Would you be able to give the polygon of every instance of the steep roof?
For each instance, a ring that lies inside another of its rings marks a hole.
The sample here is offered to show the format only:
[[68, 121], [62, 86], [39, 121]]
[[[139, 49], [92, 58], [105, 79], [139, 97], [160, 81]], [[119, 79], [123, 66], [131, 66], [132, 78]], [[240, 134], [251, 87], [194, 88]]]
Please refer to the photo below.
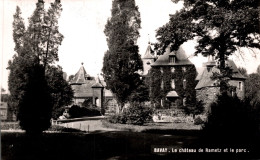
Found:
[[[153, 63], [152, 62], [151, 66], [170, 66], [187, 65], [193, 65], [186, 55], [184, 50], [180, 49], [177, 51], [170, 52], [170, 44], [166, 49], [165, 53], [164, 54], [159, 56], [157, 60]], [[176, 56], [176, 60], [175, 63], [170, 63], [169, 58], [169, 56]]]
[[151, 47], [150, 43], [148, 43], [148, 46], [144, 55], [142, 59], [153, 59], [154, 57], [154, 52]]
[[95, 80], [85, 80], [85, 83], [83, 84], [75, 84], [77, 83], [71, 84], [71, 86], [74, 92], [74, 97], [82, 98], [87, 97], [93, 97], [93, 92], [92, 88], [99, 88], [104, 88], [104, 91], [104, 96], [107, 97], [111, 97], [109, 98], [113, 97], [113, 95], [111, 91], [106, 89], [106, 87], [105, 89], [106, 84], [104, 80], [100, 80], [100, 78], [98, 82]]
[[84, 65], [83, 67], [83, 62], [82, 65], [79, 70], [75, 75], [75, 77], [71, 80], [70, 84], [82, 84], [86, 83], [86, 78], [89, 77], [90, 77], [85, 70]]
[[246, 77], [245, 77], [241, 74], [233, 60], [229, 60], [227, 61], [228, 67], [229, 65], [233, 72], [232, 78], [241, 79], [246, 79]]
[[92, 88], [104, 88], [104, 86], [103, 86], [99, 77], [99, 76], [98, 74], [95, 81], [97, 82], [93, 85], [92, 84]]
[[214, 87], [216, 82], [217, 82], [216, 80], [212, 80], [212, 78], [210, 77], [212, 77], [214, 72], [220, 72], [218, 71], [220, 70], [215, 67], [214, 66], [211, 70], [207, 70], [207, 68], [205, 68], [201, 76], [201, 78], [195, 88], [196, 89], [200, 89], [206, 87]]
[[[218, 68], [215, 66], [210, 70], [209, 70], [205, 67], [203, 72], [200, 77], [198, 77], [195, 79], [200, 81], [198, 83], [195, 88], [196, 89], [200, 89], [206, 87], [214, 87], [216, 82], [216, 80], [212, 80], [211, 78], [214, 72], [220, 73], [218, 72], [220, 72]], [[239, 71], [237, 67], [234, 62], [235, 61], [229, 60], [227, 60], [226, 63], [232, 70], [233, 74], [232, 75], [232, 79], [239, 79], [244, 80], [245, 78]]]

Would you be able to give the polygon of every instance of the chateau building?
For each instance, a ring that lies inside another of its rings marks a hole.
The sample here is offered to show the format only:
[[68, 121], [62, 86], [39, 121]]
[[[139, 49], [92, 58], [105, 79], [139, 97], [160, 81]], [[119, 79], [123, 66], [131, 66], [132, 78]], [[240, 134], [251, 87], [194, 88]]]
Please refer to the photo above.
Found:
[[[219, 88], [217, 85], [217, 80], [213, 80], [212, 77], [214, 72], [219, 72], [219, 70], [216, 66], [216, 63], [213, 56], [209, 56], [208, 61], [204, 65], [204, 69], [202, 73], [198, 75], [195, 66], [191, 62], [186, 55], [184, 50], [180, 47], [179, 51], [170, 52], [170, 44], [166, 49], [165, 54], [158, 56], [156, 56], [149, 43], [147, 49], [142, 59], [144, 71], [143, 72], [143, 76], [147, 78], [149, 82], [150, 86], [150, 97], [152, 103], [157, 103], [157, 106], [165, 108], [171, 108], [187, 106], [191, 105], [195, 105], [196, 101], [202, 101], [205, 107], [205, 112], [208, 112], [209, 106], [216, 98], [216, 96], [219, 92]], [[232, 75], [229, 80], [229, 84], [233, 90], [229, 94], [236, 95], [241, 99], [243, 99], [245, 95], [245, 85], [244, 87], [245, 78], [239, 71], [233, 60], [226, 60], [226, 64], [232, 71]]]
[[153, 103], [159, 104], [165, 108], [169, 108], [179, 106], [184, 106], [189, 105], [196, 100], [195, 93], [195, 87], [196, 69], [194, 65], [190, 61], [183, 51], [181, 49], [177, 51], [171, 52], [170, 49], [170, 44], [166, 49], [165, 53], [157, 57], [152, 50], [150, 44], [149, 44], [145, 54], [143, 58], [144, 72], [144, 76], [150, 80], [150, 96]]

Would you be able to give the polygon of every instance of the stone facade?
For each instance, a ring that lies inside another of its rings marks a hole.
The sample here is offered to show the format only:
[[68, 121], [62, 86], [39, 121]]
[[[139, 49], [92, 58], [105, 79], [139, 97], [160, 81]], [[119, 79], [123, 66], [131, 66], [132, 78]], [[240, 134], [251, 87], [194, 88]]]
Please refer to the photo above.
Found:
[[203, 88], [196, 90], [196, 97], [198, 101], [202, 101], [204, 105], [205, 109], [204, 112], [206, 113], [210, 112], [210, 104], [216, 100], [216, 96], [219, 92], [219, 87], [207, 87]]
[[[220, 72], [216, 65], [214, 58], [215, 57], [209, 57], [208, 61], [204, 65], [205, 67], [202, 74], [198, 78], [197, 76], [198, 83], [195, 89], [196, 89], [196, 94], [197, 100], [201, 101], [204, 103], [206, 112], [210, 111], [210, 107], [209, 109], [210, 104], [216, 100], [216, 95], [220, 94], [219, 93], [220, 87], [219, 89], [217, 80], [212, 80], [213, 73], [218, 73]], [[237, 95], [239, 99], [244, 99], [245, 95], [245, 85], [244, 87], [245, 78], [240, 72], [235, 64], [232, 60], [226, 60], [226, 65], [230, 67], [232, 69], [232, 73], [231, 78], [228, 83], [229, 83], [229, 85], [233, 87], [233, 89], [230, 94], [234, 96], [235, 95]]]
[[245, 87], [244, 83], [245, 85], [245, 80], [241, 79], [236, 79], [238, 80], [230, 80], [229, 83], [230, 85], [235, 87], [236, 94], [240, 99], [244, 99], [245, 95]]

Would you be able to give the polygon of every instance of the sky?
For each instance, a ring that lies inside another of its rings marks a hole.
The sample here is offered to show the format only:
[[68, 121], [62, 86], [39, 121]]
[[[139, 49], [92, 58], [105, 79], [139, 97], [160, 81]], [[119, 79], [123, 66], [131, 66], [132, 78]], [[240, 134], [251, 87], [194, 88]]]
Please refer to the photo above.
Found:
[[[103, 31], [107, 20], [111, 15], [112, 0], [61, 0], [63, 10], [59, 22], [59, 31], [65, 36], [61, 46], [59, 48], [59, 60], [58, 65], [62, 66], [64, 72], [66, 72], [68, 76], [76, 73], [83, 62], [87, 73], [92, 76], [96, 76], [101, 73], [104, 53], [108, 50], [107, 45], [106, 38]], [[25, 21], [25, 25], [28, 26], [28, 19], [32, 14], [36, 7], [37, 0], [1, 0], [0, 3], [0, 24], [1, 37], [0, 42], [1, 54], [0, 67], [1, 71], [0, 78], [1, 85], [4, 89], [8, 90], [8, 71], [6, 68], [9, 60], [11, 60], [14, 53], [14, 44], [12, 36], [12, 29], [13, 15], [17, 6], [21, 7], [22, 16]], [[141, 16], [141, 22], [140, 37], [138, 40], [139, 52], [140, 56], [144, 55], [148, 42], [156, 42], [155, 34], [157, 29], [165, 24], [169, 21], [169, 14], [174, 14], [178, 10], [182, 8], [182, 3], [175, 4], [170, 0], [136, 0]], [[241, 55], [245, 52], [255, 55], [257, 51], [253, 52], [251, 50], [241, 49], [239, 53], [234, 58], [235, 62], [240, 66], [246, 66], [249, 73], [254, 72], [258, 64], [260, 64], [260, 55], [256, 55], [254, 60], [250, 55], [248, 60], [244, 55], [244, 59], [241, 60]], [[191, 57], [191, 61], [195, 64], [196, 67], [202, 67], [202, 63], [207, 59], [200, 56], [196, 57], [193, 56], [195, 43], [194, 41], [189, 41], [183, 45], [187, 55]], [[47, 10], [51, 2], [55, 0], [45, 0], [45, 9]]]

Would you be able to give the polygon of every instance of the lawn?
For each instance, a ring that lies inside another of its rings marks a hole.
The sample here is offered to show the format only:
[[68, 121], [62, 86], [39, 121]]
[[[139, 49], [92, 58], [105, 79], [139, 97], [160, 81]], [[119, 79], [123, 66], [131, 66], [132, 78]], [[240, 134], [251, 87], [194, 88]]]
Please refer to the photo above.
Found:
[[[165, 130], [162, 132], [145, 132], [147, 133], [140, 132], [118, 131], [98, 131], [88, 134], [83, 132], [65, 133], [44, 133], [40, 136], [29, 136], [24, 133], [11, 133], [5, 132], [1, 134], [2, 159], [7, 160], [11, 160], [24, 159], [29, 160], [42, 159], [46, 160], [47, 159], [63, 160], [68, 159], [72, 160], [85, 159], [161, 159], [189, 159], [194, 158], [205, 159], [214, 158], [219, 159], [224, 157], [235, 158], [238, 156], [249, 156], [249, 153], [241, 154], [229, 153], [225, 154], [215, 153], [162, 153], [153, 153], [154, 148], [161, 148], [168, 147], [178, 149], [182, 148], [195, 149], [198, 151], [199, 148], [213, 147], [201, 143], [199, 132], [179, 130], [180, 131], [172, 131], [168, 132]], [[245, 146], [239, 146], [243, 148]]]
[[[107, 121], [103, 121], [104, 126], [115, 128], [117, 129], [116, 131], [106, 130], [96, 130], [89, 133], [81, 131], [76, 129], [72, 129], [60, 126], [54, 126], [48, 131], [56, 131], [54, 132], [45, 132], [39, 136], [35, 136], [27, 135], [23, 132], [1, 132], [1, 139], [2, 159], [9, 160], [26, 159], [24, 160], [47, 159], [64, 160], [68, 159], [72, 160], [85, 159], [158, 159], [203, 159], [244, 158], [248, 159], [256, 157], [260, 159], [258, 151], [260, 150], [259, 144], [260, 140], [258, 139], [251, 141], [246, 144], [241, 144], [229, 145], [224, 143], [220, 144], [216, 144], [211, 142], [205, 141], [201, 135], [202, 131], [191, 126], [189, 130], [185, 129], [184, 124], [162, 123], [150, 123], [143, 126], [125, 125], [105, 123]], [[160, 149], [166, 148], [172, 152], [162, 153], [153, 153], [159, 148]], [[221, 153], [212, 153], [206, 152], [206, 149], [221, 149]], [[225, 148], [234, 149], [234, 153], [223, 153]], [[198, 152], [195, 153], [184, 152], [180, 153], [180, 151], [192, 150], [193, 149]], [[237, 149], [242, 152], [245, 148], [247, 153], [235, 153]], [[16, 126], [16, 124], [6, 124], [5, 127]], [[200, 148], [205, 150], [201, 153], [198, 153]], [[171, 151], [174, 149], [179, 151], [176, 153]], [[218, 137], [212, 137], [212, 140], [216, 139]]]
[[124, 130], [136, 132], [144, 132], [152, 130], [201, 130], [201, 125], [197, 125], [186, 123], [155, 123], [153, 122], [149, 123], [145, 123], [145, 124], [141, 126], [137, 125], [125, 124], [118, 124], [111, 123], [106, 120], [102, 120], [102, 124], [104, 127], [116, 129], [120, 130]]

